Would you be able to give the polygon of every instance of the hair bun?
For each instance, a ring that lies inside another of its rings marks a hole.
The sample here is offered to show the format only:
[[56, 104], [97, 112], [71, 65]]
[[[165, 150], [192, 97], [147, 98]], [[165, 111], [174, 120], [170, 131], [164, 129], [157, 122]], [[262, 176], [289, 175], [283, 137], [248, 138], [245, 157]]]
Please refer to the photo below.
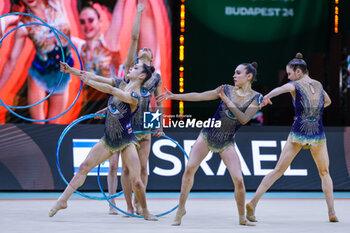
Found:
[[299, 59], [303, 59], [303, 57], [302, 53], [298, 52], [295, 57], [295, 58]]
[[256, 62], [252, 62], [251, 64], [256, 70], [258, 67], [258, 63]]
[[155, 70], [154, 66], [150, 66], [150, 69], [153, 74]]

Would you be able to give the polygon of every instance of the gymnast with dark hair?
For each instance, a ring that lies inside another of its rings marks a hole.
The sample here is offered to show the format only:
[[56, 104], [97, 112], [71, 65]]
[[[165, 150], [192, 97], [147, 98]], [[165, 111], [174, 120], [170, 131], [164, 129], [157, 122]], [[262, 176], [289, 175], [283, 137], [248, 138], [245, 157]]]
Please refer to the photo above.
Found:
[[189, 101], [206, 101], [221, 98], [221, 102], [213, 118], [216, 121], [221, 121], [221, 127], [217, 128], [213, 127], [203, 128], [191, 150], [186, 168], [182, 178], [181, 192], [180, 196], [179, 205], [174, 221], [173, 225], [180, 225], [183, 217], [186, 213], [185, 206], [189, 193], [193, 185], [195, 172], [198, 170], [200, 164], [207, 155], [209, 151], [218, 152], [223, 160], [231, 176], [235, 189], [235, 198], [237, 205], [239, 216], [239, 224], [249, 226], [254, 226], [245, 218], [245, 188], [241, 168], [240, 160], [234, 146], [235, 137], [236, 133], [241, 126], [249, 122], [260, 107], [260, 100], [262, 100], [262, 95], [250, 87], [256, 76], [257, 70], [257, 63], [253, 63], [243, 63], [236, 67], [233, 79], [235, 86], [227, 85], [223, 85], [213, 90], [198, 93], [174, 94], [167, 90], [166, 92], [157, 97], [157, 101], [162, 101], [166, 99], [171, 99]]
[[274, 89], [266, 95], [264, 97], [262, 106], [272, 103], [270, 99], [284, 93], [291, 93], [295, 109], [295, 119], [286, 143], [282, 150], [281, 154], [274, 170], [269, 173], [264, 177], [257, 190], [252, 200], [246, 205], [247, 213], [247, 218], [251, 221], [256, 222], [255, 209], [261, 197], [272, 185], [275, 181], [281, 177], [301, 149], [310, 149], [313, 158], [317, 166], [322, 183], [322, 189], [325, 195], [326, 201], [328, 208], [329, 222], [339, 222], [334, 209], [333, 186], [332, 180], [329, 173], [329, 159], [325, 134], [323, 129], [322, 118], [324, 108], [330, 105], [331, 101], [327, 93], [324, 91], [321, 83], [309, 77], [309, 73], [305, 62], [301, 53], [297, 53], [295, 58], [290, 61], [285, 68], [290, 82], [280, 87]]
[[[104, 135], [101, 139], [90, 151], [86, 158], [80, 166], [78, 171], [52, 208], [49, 213], [50, 217], [54, 216], [59, 210], [67, 208], [67, 201], [74, 191], [83, 185], [88, 173], [96, 166], [112, 156], [115, 151], [121, 151], [123, 164], [127, 167], [130, 173], [130, 178], [134, 192], [142, 208], [142, 213], [145, 220], [158, 220], [155, 216], [149, 213], [146, 202], [145, 193], [145, 187], [141, 179], [140, 170], [140, 164], [137, 152], [139, 144], [133, 132], [131, 125], [131, 115], [137, 110], [140, 97], [140, 89], [143, 83], [150, 79], [154, 71], [154, 67], [150, 67], [145, 64], [136, 64], [128, 71], [127, 76], [130, 81], [127, 83], [121, 79], [114, 79], [101, 77], [89, 72], [81, 71], [79, 77], [85, 84], [110, 95], [107, 108]], [[61, 72], [68, 73], [72, 72], [72, 68], [65, 63], [61, 63]]]
[[[122, 64], [121, 60], [119, 40], [122, 22], [122, 13], [117, 5], [123, 5], [124, 1], [118, 1], [115, 5], [108, 28], [102, 33], [102, 24], [99, 13], [92, 4], [86, 5], [82, 8], [79, 14], [80, 27], [84, 37], [84, 41], [77, 38], [73, 38], [78, 47], [79, 53], [83, 61], [85, 70], [107, 78], [116, 78], [119, 66]], [[98, 91], [86, 85], [83, 87], [83, 100], [81, 110], [79, 116], [96, 112], [103, 106], [106, 106], [108, 98], [106, 94]], [[140, 24], [141, 13], [143, 9], [139, 7], [135, 19], [134, 24]]]
[[[100, 16], [97, 10], [90, 5], [84, 7], [79, 14], [81, 27], [85, 38], [85, 42], [78, 47], [83, 60], [86, 71], [92, 72], [97, 75], [112, 79], [117, 77], [117, 71], [121, 63], [120, 50], [118, 42], [119, 38], [121, 23], [121, 18], [119, 9], [121, 4], [124, 5], [124, 1], [118, 1], [114, 8], [111, 22], [106, 32], [102, 35], [100, 34], [101, 26]], [[105, 114], [107, 109], [98, 110], [107, 105], [107, 95], [85, 84], [83, 91], [83, 100], [82, 109], [79, 115], [95, 112]], [[127, 66], [128, 70], [134, 66], [134, 59], [137, 47], [140, 28], [141, 15], [145, 7], [138, 0], [137, 10], [134, 21], [131, 36], [130, 50], [135, 52], [128, 54], [125, 65]], [[110, 196], [115, 195], [118, 185], [117, 172], [119, 165], [119, 151], [117, 151], [109, 158], [109, 170], [107, 178], [108, 190]], [[118, 214], [118, 212], [110, 203], [109, 208], [109, 214]], [[71, 69], [73, 75], [79, 75], [80, 70], [76, 69]], [[113, 205], [117, 205], [114, 198], [110, 200]], [[75, 38], [77, 44], [82, 42]], [[102, 117], [96, 116], [95, 119], [102, 119]], [[140, 167], [143, 167], [142, 162]]]
[[[161, 92], [162, 81], [159, 73], [154, 73], [150, 79], [142, 85], [140, 92], [141, 94], [139, 102], [139, 107], [132, 116], [132, 127], [134, 131], [149, 131], [143, 128], [143, 113], [146, 111], [150, 111], [150, 104], [152, 96], [158, 96]], [[124, 65], [121, 67], [120, 72], [126, 74], [130, 68], [134, 66], [137, 63], [144, 64], [150, 66], [153, 60], [153, 54], [150, 48], [146, 47], [137, 50], [140, 35], [140, 20], [141, 16], [136, 15], [135, 21], [132, 30], [131, 41], [126, 59]], [[148, 181], [148, 161], [151, 145], [151, 135], [148, 133], [140, 133], [135, 135], [140, 145], [137, 151], [140, 160], [141, 168], [141, 179], [146, 188]], [[131, 214], [142, 214], [142, 209], [136, 196], [133, 204], [132, 199], [132, 189], [129, 174], [129, 169], [124, 165], [122, 169], [121, 181], [125, 199], [127, 204], [127, 211]], [[117, 184], [116, 186], [117, 178], [119, 152], [116, 152], [109, 160], [110, 164], [108, 176], [108, 190], [110, 195], [116, 194]], [[153, 131], [153, 135], [159, 137], [164, 133], [162, 127]], [[163, 110], [163, 103], [157, 103], [157, 108], [162, 114]], [[117, 213], [115, 209], [110, 208], [110, 213]], [[102, 109], [96, 113], [105, 113], [106, 109]], [[123, 78], [128, 82], [128, 77], [123, 74]], [[139, 3], [138, 10], [141, 6], [143, 11], [144, 6]], [[103, 117], [96, 116], [97, 120], [98, 119]]]

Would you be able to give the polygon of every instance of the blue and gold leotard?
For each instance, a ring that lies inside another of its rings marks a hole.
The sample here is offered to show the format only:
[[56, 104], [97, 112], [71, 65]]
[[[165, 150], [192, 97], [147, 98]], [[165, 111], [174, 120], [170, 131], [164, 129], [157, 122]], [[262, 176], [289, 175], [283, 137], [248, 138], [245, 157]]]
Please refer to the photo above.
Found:
[[[88, 46], [86, 42], [83, 43], [79, 49], [79, 52], [84, 63], [85, 70], [107, 78], [117, 78], [117, 70], [121, 62], [120, 51], [113, 51], [109, 50], [104, 39], [103, 34], [97, 39], [93, 41], [91, 55], [89, 52]], [[82, 94], [83, 96], [83, 100], [80, 115], [86, 115], [84, 114], [95, 112], [99, 110], [101, 106], [107, 105], [108, 99], [107, 94], [101, 92], [87, 85], [84, 85]]]
[[[159, 83], [160, 81], [161, 83], [161, 78], [159, 74], [155, 73], [150, 79], [145, 82], [141, 89], [140, 94], [141, 92], [141, 97], [139, 101], [139, 105], [138, 110], [133, 113], [132, 120], [132, 126], [135, 132], [136, 131], [144, 131], [143, 124], [143, 114], [145, 111], [149, 111], [149, 107], [151, 98]], [[136, 134], [136, 137], [139, 141], [145, 138], [148, 134], [149, 133], [144, 133], [142, 134]]]
[[[59, 62], [62, 58], [60, 47], [54, 34], [50, 28], [37, 25], [27, 27], [22, 27], [21, 30], [25, 30], [29, 37], [33, 42], [36, 52], [36, 56], [28, 73], [29, 73], [37, 85], [48, 92], [52, 91], [59, 81], [61, 77], [61, 73], [59, 67]], [[57, 4], [56, 1], [49, 0], [46, 4], [46, 7], [43, 13], [45, 14], [46, 22], [50, 25], [56, 28], [69, 37], [70, 35], [70, 29], [68, 20], [61, 4]], [[70, 51], [70, 47], [68, 42], [62, 35], [58, 35], [62, 43], [67, 63], [71, 66], [73, 66], [73, 60]], [[63, 76], [60, 84], [55, 91], [55, 94], [61, 94], [67, 89], [70, 78], [70, 74], [63, 74]], [[37, 22], [37, 20], [31, 17], [23, 16], [18, 24]]]
[[324, 107], [324, 96], [322, 84], [320, 82], [313, 80], [310, 82], [303, 80], [289, 82], [295, 86], [295, 99], [293, 99], [293, 103], [295, 108], [295, 120], [288, 138], [289, 141], [293, 142], [298, 143], [306, 147], [311, 145], [315, 146], [324, 144], [326, 140], [325, 134], [323, 129], [322, 118]]
[[[131, 122], [132, 112], [129, 104], [121, 101], [116, 96], [110, 96], [108, 101], [108, 105], [106, 115], [105, 127], [104, 131], [104, 135], [101, 140], [108, 149], [113, 152], [124, 149], [127, 146], [131, 144], [135, 144], [137, 148], [139, 145], [137, 140], [134, 134], [131, 126]], [[115, 86], [118, 88], [124, 87], [125, 83], [122, 79], [115, 79]], [[133, 98], [139, 99], [140, 98], [138, 94], [133, 91], [131, 94]]]
[[[236, 133], [242, 125], [236, 117], [232, 113], [227, 106], [222, 100], [213, 118], [215, 121], [220, 120], [221, 122], [221, 127], [217, 128], [211, 127], [202, 129], [201, 134], [205, 139], [207, 143], [210, 150], [214, 152], [220, 152], [224, 150], [229, 146], [234, 144], [234, 139]], [[250, 94], [246, 96], [242, 96], [238, 95], [234, 87], [230, 85], [223, 85], [224, 92], [232, 102], [234, 102], [240, 111], [245, 112], [249, 105], [255, 100], [259, 106], [263, 96], [259, 93], [254, 91]]]

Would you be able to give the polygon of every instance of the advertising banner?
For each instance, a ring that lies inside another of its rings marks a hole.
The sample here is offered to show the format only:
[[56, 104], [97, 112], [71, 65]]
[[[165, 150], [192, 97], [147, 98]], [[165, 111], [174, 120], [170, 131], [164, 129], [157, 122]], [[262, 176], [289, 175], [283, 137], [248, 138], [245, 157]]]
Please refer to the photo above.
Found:
[[[6, 124], [0, 126], [0, 190], [63, 190], [66, 185], [60, 177], [56, 164], [56, 152], [57, 142], [65, 126], [60, 125]], [[237, 133], [235, 148], [240, 158], [246, 189], [254, 192], [264, 176], [274, 168], [289, 132], [290, 127], [259, 127], [245, 126]], [[148, 165], [149, 179], [147, 190], [152, 191], [180, 191], [181, 179], [187, 162], [187, 158], [174, 142], [165, 138], [152, 137], [151, 151]], [[103, 125], [77, 125], [70, 130], [64, 138], [60, 147], [59, 160], [60, 167], [64, 176], [69, 181], [75, 173], [90, 149], [103, 136]], [[328, 149], [330, 161], [330, 173], [333, 180], [334, 190], [350, 190], [349, 163], [349, 129], [341, 127], [327, 127], [326, 132]], [[316, 165], [309, 150], [301, 150], [297, 156], [281, 178], [272, 186], [270, 190], [321, 190], [321, 183]], [[209, 153], [200, 166], [196, 174], [193, 189], [198, 191], [219, 190], [233, 190], [233, 184], [226, 168], [218, 153]], [[166, 135], [178, 142], [189, 156], [191, 148], [199, 134], [199, 130], [192, 129], [164, 128]], [[79, 190], [92, 191], [98, 190], [96, 173], [98, 168], [94, 168], [89, 174], [85, 183]], [[106, 180], [109, 165], [107, 160], [101, 166], [101, 179], [103, 186], [107, 189]], [[121, 167], [118, 172], [120, 176]]]

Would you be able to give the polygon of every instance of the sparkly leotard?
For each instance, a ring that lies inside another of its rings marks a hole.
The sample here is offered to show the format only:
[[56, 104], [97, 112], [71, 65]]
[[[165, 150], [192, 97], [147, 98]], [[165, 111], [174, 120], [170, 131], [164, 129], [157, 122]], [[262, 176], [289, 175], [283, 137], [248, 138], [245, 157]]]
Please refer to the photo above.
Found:
[[[137, 140], [134, 134], [131, 126], [131, 122], [132, 112], [129, 104], [121, 101], [116, 96], [110, 96], [108, 101], [108, 105], [106, 115], [104, 135], [101, 140], [108, 149], [113, 152], [124, 149], [127, 145], [134, 144], [138, 147], [139, 145]], [[115, 79], [115, 87], [120, 88], [127, 84], [123, 80], [119, 79]], [[133, 91], [131, 94], [133, 98], [139, 99], [140, 98], [138, 94]]]
[[[224, 150], [229, 146], [234, 144], [234, 139], [236, 133], [242, 125], [236, 117], [232, 113], [227, 106], [222, 100], [213, 118], [215, 121], [220, 119], [221, 123], [221, 127], [219, 128], [211, 127], [202, 129], [201, 134], [205, 139], [207, 143], [210, 150], [214, 152], [220, 152]], [[224, 85], [223, 88], [224, 92], [233, 103], [237, 106], [240, 111], [245, 112], [249, 105], [255, 100], [259, 106], [263, 96], [259, 93], [254, 91], [249, 95], [245, 96], [241, 96], [237, 94], [233, 86], [229, 85]]]
[[[145, 111], [149, 111], [149, 107], [151, 98], [159, 83], [160, 81], [161, 83], [161, 78], [159, 74], [155, 73], [150, 79], [145, 82], [140, 91], [141, 93], [141, 97], [139, 101], [139, 105], [138, 110], [133, 113], [132, 120], [132, 126], [135, 132], [136, 131], [144, 131], [143, 124], [143, 114]], [[145, 138], [148, 134], [149, 133], [143, 133], [141, 134], [136, 134], [136, 137], [139, 141]]]
[[[94, 40], [92, 52], [89, 56], [86, 42], [78, 49], [84, 63], [85, 70], [107, 78], [115, 78], [117, 75], [117, 70], [121, 62], [121, 59], [119, 51], [113, 52], [108, 49], [105, 43], [104, 37], [102, 34], [95, 42]], [[107, 101], [107, 94], [100, 92], [93, 88], [85, 85], [83, 91], [83, 104], [82, 108], [81, 115], [84, 115], [88, 113], [95, 112], [102, 106], [106, 105]], [[98, 100], [103, 100], [100, 102], [93, 102]]]
[[[60, 80], [61, 74], [59, 67], [59, 61], [62, 60], [62, 55], [59, 43], [51, 29], [44, 26], [34, 25], [20, 28], [26, 31], [29, 37], [33, 42], [36, 52], [36, 56], [28, 73], [36, 83], [40, 87], [48, 92], [51, 92]], [[56, 28], [69, 37], [70, 35], [70, 30], [67, 18], [61, 5], [54, 3], [54, 1], [48, 1], [47, 5], [44, 11], [47, 23], [51, 26]], [[73, 60], [71, 56], [69, 43], [64, 37], [57, 33], [62, 43], [66, 61], [71, 66], [73, 66]], [[63, 74], [62, 81], [55, 91], [55, 94], [62, 94], [67, 88], [70, 78], [70, 74]], [[19, 24], [39, 22], [35, 19], [27, 16], [23, 16]]]
[[88, 49], [86, 43], [82, 44], [81, 48], [79, 49], [81, 57], [82, 57], [86, 71], [92, 72], [96, 74], [101, 76], [114, 78], [121, 62], [120, 54], [119, 51], [114, 52], [109, 50], [106, 45], [103, 34], [97, 39], [99, 40], [94, 41], [92, 53], [89, 57], [88, 54]]
[[289, 82], [295, 86], [295, 98], [293, 101], [295, 108], [295, 120], [288, 138], [289, 141], [301, 144], [301, 145], [306, 146], [312, 145], [315, 146], [324, 144], [326, 142], [326, 138], [324, 133], [322, 121], [322, 117], [324, 108], [324, 96], [322, 84], [317, 81], [313, 80], [310, 82], [303, 80]]

